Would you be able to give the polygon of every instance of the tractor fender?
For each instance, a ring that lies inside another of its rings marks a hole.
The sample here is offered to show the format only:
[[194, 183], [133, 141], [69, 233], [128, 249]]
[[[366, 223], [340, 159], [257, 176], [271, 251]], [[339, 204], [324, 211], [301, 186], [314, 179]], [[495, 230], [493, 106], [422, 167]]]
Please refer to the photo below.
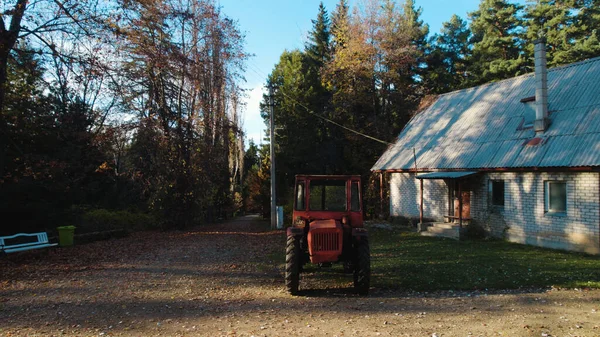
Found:
[[304, 230], [303, 228], [293, 227], [288, 227], [286, 231], [288, 237], [289, 236], [300, 236], [304, 234]]
[[357, 240], [359, 240], [364, 237], [365, 238], [369, 237], [368, 236], [368, 233], [366, 229], [364, 228], [353, 228], [352, 231], [352, 237]]

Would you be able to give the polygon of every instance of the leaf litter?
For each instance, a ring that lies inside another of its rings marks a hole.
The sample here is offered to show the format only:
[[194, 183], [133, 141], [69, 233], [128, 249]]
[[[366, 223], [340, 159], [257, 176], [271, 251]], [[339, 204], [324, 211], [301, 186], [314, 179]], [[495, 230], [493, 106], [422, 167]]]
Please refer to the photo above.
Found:
[[0, 336], [361, 336], [600, 336], [600, 290], [541, 290], [484, 292], [448, 291], [422, 293], [404, 289], [380, 290], [374, 278], [370, 297], [359, 297], [353, 293], [351, 278], [336, 269], [323, 273], [319, 270], [310, 270], [301, 277], [301, 295], [293, 298], [283, 290], [283, 255], [285, 232], [268, 230], [266, 223], [247, 217], [216, 225], [202, 226], [186, 231], [133, 233], [128, 237], [45, 251], [29, 252], [0, 258]]

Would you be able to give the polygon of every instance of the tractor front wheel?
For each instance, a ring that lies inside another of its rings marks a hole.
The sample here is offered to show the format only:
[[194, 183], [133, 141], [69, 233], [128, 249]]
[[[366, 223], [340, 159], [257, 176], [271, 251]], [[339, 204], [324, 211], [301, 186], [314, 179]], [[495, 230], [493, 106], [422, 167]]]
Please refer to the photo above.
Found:
[[367, 237], [362, 237], [357, 243], [355, 254], [356, 254], [355, 258], [354, 281], [354, 287], [358, 294], [363, 295], [367, 295], [369, 291], [370, 283], [371, 270], [370, 269], [370, 250], [368, 241]]
[[294, 296], [298, 293], [299, 285], [299, 277], [301, 266], [301, 260], [300, 237], [288, 236], [287, 240], [286, 251], [286, 259], [285, 282], [287, 291]]

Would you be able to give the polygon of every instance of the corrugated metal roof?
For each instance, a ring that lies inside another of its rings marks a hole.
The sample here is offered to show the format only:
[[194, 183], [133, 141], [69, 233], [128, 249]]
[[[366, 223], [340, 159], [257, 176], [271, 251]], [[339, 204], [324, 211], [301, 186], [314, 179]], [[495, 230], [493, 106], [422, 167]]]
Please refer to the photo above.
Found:
[[479, 173], [478, 172], [468, 171], [463, 171], [459, 172], [437, 172], [418, 174], [415, 179], [456, 179], [475, 174]]
[[405, 170], [414, 168], [413, 149], [416, 154], [417, 168], [422, 169], [438, 169], [442, 170], [507, 168], [600, 166], [600, 57], [548, 70], [548, 94], [550, 126], [540, 137], [544, 140], [538, 145], [527, 145], [528, 141], [537, 136], [532, 128], [523, 128], [523, 122], [531, 111], [521, 99], [535, 95], [535, 79], [533, 73], [493, 83], [440, 95], [431, 106], [414, 117], [399, 135], [397, 142], [386, 151], [371, 169], [376, 170]]

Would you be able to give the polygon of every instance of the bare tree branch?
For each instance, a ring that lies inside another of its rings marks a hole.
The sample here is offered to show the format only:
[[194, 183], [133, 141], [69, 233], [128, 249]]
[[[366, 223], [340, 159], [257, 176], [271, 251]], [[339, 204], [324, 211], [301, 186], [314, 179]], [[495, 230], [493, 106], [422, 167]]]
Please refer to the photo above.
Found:
[[90, 35], [89, 31], [82, 25], [81, 26], [80, 20], [79, 20], [73, 16], [69, 10], [64, 6], [63, 2], [62, 2], [58, 0], [54, 0], [54, 3], [61, 8], [68, 17], [72, 19], [75, 24], [77, 24], [78, 27], [88, 35]]
[[21, 27], [21, 23], [24, 13], [25, 12], [28, 0], [18, 0], [13, 10], [13, 15], [12, 17], [10, 26], [9, 31], [10, 34], [14, 35], [14, 36], [15, 41], [17, 37]]

